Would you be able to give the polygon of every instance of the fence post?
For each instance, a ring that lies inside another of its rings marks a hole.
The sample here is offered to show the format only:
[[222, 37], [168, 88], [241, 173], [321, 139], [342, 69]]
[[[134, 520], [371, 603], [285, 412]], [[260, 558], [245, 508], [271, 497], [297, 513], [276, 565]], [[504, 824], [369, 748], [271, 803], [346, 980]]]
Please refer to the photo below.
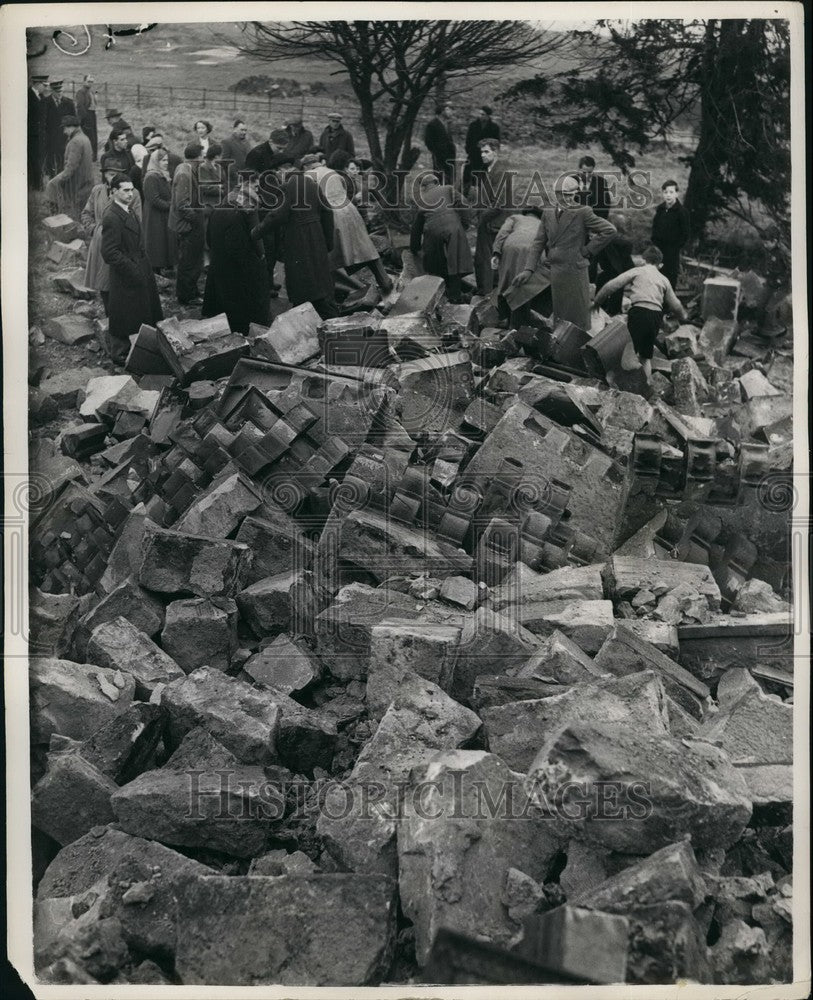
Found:
[[169, 100], [170, 104], [173, 103], [173, 88], [169, 86]]
[[202, 92], [202, 107], [205, 108], [206, 106], [206, 89], [204, 88]]
[[140, 84], [136, 84], [136, 104], [137, 108], [140, 108]]
[[108, 92], [108, 84], [105, 80], [104, 87], [104, 94], [105, 108], [109, 107]]
[[237, 92], [235, 89], [233, 97], [233, 110], [236, 111], [237, 107]]

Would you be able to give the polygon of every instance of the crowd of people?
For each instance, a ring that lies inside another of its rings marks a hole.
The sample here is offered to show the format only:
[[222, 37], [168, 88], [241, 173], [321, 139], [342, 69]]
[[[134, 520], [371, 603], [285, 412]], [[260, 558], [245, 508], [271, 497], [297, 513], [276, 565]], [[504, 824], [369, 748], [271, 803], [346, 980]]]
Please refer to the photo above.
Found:
[[[373, 164], [356, 156], [354, 139], [337, 111], [331, 112], [317, 142], [300, 115], [292, 115], [262, 143], [250, 145], [246, 120], [235, 118], [229, 135], [219, 140], [208, 120], [194, 121], [182, 158], [168, 148], [158, 128], [145, 125], [138, 134], [115, 107], [106, 110], [109, 132], [102, 148], [98, 138], [93, 77], [87, 75], [73, 102], [62, 95], [62, 81], [33, 76], [29, 93], [28, 160], [30, 186], [43, 191], [47, 207], [79, 219], [90, 241], [84, 283], [99, 292], [108, 317], [112, 358], [125, 359], [131, 334], [163, 317], [155, 276], [175, 277], [175, 296], [180, 306], [200, 306], [204, 317], [225, 312], [234, 331], [246, 333], [251, 323], [267, 324], [271, 297], [277, 296], [276, 264], [284, 264], [286, 296], [293, 306], [310, 301], [324, 319], [341, 314], [341, 300], [363, 290], [371, 278], [385, 296], [393, 287], [374, 234], [375, 200], [362, 180]], [[493, 297], [504, 325], [522, 323], [549, 288], [554, 316], [589, 330], [591, 309], [602, 302], [610, 313], [620, 313], [624, 288], [631, 287], [630, 332], [640, 359], [647, 365], [664, 309], [683, 310], [675, 295], [681, 249], [689, 238], [688, 216], [679, 199], [676, 181], [665, 181], [643, 267], [634, 267], [624, 215], [612, 215], [609, 189], [590, 155], [581, 158], [577, 171], [557, 180], [553, 207], [529, 198], [519, 209], [515, 206], [511, 167], [502, 154], [501, 132], [489, 106], [481, 107], [465, 133], [466, 160], [460, 178], [451, 104], [439, 104], [423, 135], [433, 168], [422, 172], [412, 214], [410, 248], [427, 272], [445, 278], [450, 302], [465, 300], [464, 278], [472, 274], [478, 295]], [[476, 226], [473, 252], [466, 231], [472, 223]]]

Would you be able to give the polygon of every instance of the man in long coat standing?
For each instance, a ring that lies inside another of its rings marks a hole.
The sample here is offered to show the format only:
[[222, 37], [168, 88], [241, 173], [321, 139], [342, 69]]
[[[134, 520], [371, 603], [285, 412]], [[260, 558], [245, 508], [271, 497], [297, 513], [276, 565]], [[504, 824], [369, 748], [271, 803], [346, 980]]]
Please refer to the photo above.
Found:
[[546, 251], [551, 270], [551, 283], [554, 318], [571, 322], [583, 330], [590, 330], [589, 261], [607, 245], [616, 233], [616, 228], [608, 221], [597, 216], [591, 207], [578, 205], [579, 183], [574, 177], [566, 177], [557, 185], [562, 204], [544, 210], [537, 234], [529, 252], [525, 269], [513, 280], [516, 285], [523, 285], [537, 269], [542, 253]]
[[57, 212], [63, 212], [78, 220], [94, 183], [94, 171], [90, 141], [79, 126], [78, 118], [74, 115], [69, 115], [62, 119], [63, 130], [67, 140], [65, 150], [63, 169], [48, 182], [45, 189], [45, 198]]
[[328, 126], [322, 131], [319, 142], [319, 146], [324, 154], [325, 161], [329, 162], [332, 154], [337, 150], [344, 150], [352, 160], [355, 155], [355, 150], [353, 136], [342, 124], [342, 115], [335, 111], [328, 114]]
[[511, 213], [512, 189], [512, 175], [503, 159], [499, 158], [500, 142], [495, 139], [482, 139], [480, 143], [480, 152], [484, 168], [478, 179], [477, 196], [477, 205], [480, 210], [474, 258], [475, 275], [479, 294], [484, 296], [491, 294], [494, 278], [494, 272], [491, 266], [494, 241], [498, 232]]
[[62, 170], [66, 143], [66, 137], [62, 128], [62, 119], [66, 116], [75, 114], [75, 107], [72, 101], [62, 95], [62, 80], [57, 80], [50, 83], [51, 94], [45, 99], [45, 122], [46, 144], [45, 169], [48, 176], [53, 177]]
[[28, 185], [37, 190], [42, 189], [42, 169], [45, 152], [45, 100], [43, 96], [47, 80], [47, 76], [36, 75], [31, 77], [28, 93], [27, 146]]
[[95, 162], [97, 158], [98, 145], [97, 126], [97, 103], [95, 93], [93, 89], [94, 79], [92, 75], [85, 74], [82, 86], [77, 90], [75, 97], [76, 113], [83, 131], [90, 140], [93, 160]]
[[169, 228], [177, 235], [176, 297], [180, 304], [187, 305], [199, 300], [198, 282], [203, 268], [206, 224], [207, 219], [200, 197], [199, 165], [200, 161], [200, 146], [196, 143], [189, 143], [185, 149], [185, 160], [177, 169], [172, 179], [171, 200], [168, 221]]
[[138, 332], [142, 323], [153, 326], [164, 317], [152, 269], [144, 249], [141, 225], [131, 209], [135, 189], [131, 179], [123, 174], [118, 174], [111, 182], [112, 202], [103, 215], [101, 253], [110, 270], [109, 313], [109, 329], [110, 351], [113, 360], [124, 363], [130, 348], [129, 337]]
[[252, 238], [262, 238], [268, 231], [279, 230], [283, 236], [282, 256], [285, 268], [285, 282], [287, 297], [294, 306], [310, 301], [323, 319], [336, 316], [338, 312], [334, 297], [334, 283], [331, 271], [329, 253], [333, 246], [333, 226], [332, 211], [320, 196], [317, 181], [299, 168], [288, 173], [283, 187], [281, 203], [268, 211], [264, 219], [252, 232]]
[[438, 104], [435, 108], [435, 116], [428, 122], [424, 132], [424, 144], [432, 156], [433, 168], [436, 173], [441, 184], [454, 184], [456, 149], [451, 130], [452, 111], [449, 104]]
[[485, 168], [481, 155], [480, 144], [481, 140], [489, 138], [499, 140], [501, 136], [500, 126], [492, 120], [492, 108], [485, 105], [478, 109], [478, 116], [469, 124], [466, 135], [465, 144], [467, 158], [463, 173], [463, 193], [467, 194], [472, 184], [478, 183], [479, 178]]
[[210, 251], [210, 263], [205, 286], [202, 313], [204, 317], [226, 313], [232, 331], [246, 334], [252, 322], [264, 325], [268, 322], [269, 295], [270, 287], [264, 257], [262, 240], [251, 237], [252, 230], [258, 226], [259, 178], [256, 173], [243, 171], [239, 188], [229, 193], [227, 206], [214, 208], [208, 220], [207, 239]]

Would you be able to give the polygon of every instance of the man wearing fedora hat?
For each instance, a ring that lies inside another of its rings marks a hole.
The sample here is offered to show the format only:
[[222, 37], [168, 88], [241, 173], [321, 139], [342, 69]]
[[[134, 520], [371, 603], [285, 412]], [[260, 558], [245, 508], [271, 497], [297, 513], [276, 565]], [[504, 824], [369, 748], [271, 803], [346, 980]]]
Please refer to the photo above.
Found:
[[291, 160], [296, 166], [300, 165], [302, 157], [312, 151], [314, 147], [314, 141], [312, 133], [304, 127], [301, 112], [290, 115], [286, 122], [286, 131], [289, 137], [289, 141], [284, 150], [285, 160]]
[[68, 115], [75, 115], [75, 108], [73, 102], [62, 95], [63, 80], [51, 80], [50, 85], [50, 94], [46, 100], [45, 119], [46, 146], [45, 169], [49, 176], [53, 177], [62, 170], [66, 143], [66, 137], [62, 128], [62, 118]]
[[96, 96], [93, 88], [94, 78], [91, 74], [85, 74], [82, 84], [76, 93], [75, 99], [76, 107], [76, 113], [83, 131], [90, 140], [94, 163], [97, 158], [97, 118], [96, 114], [97, 106]]
[[91, 145], [89, 139], [81, 129], [76, 115], [70, 114], [62, 118], [62, 125], [66, 140], [63, 169], [48, 182], [45, 189], [45, 199], [59, 212], [63, 212], [78, 220], [94, 183], [94, 171]]
[[338, 150], [344, 150], [351, 159], [355, 156], [354, 140], [351, 133], [345, 129], [342, 123], [342, 115], [334, 110], [327, 115], [328, 125], [321, 134], [319, 144], [323, 152], [326, 161], [330, 160], [332, 153]]
[[42, 167], [45, 154], [45, 100], [43, 96], [46, 88], [47, 76], [35, 75], [30, 78], [28, 93], [27, 146], [28, 182], [30, 187], [39, 190], [42, 186]]
[[110, 152], [112, 148], [111, 140], [113, 133], [117, 131], [127, 133], [127, 149], [131, 148], [136, 142], [135, 135], [131, 126], [123, 117], [120, 111], [115, 108], [109, 108], [106, 112], [106, 118], [111, 130], [110, 134], [104, 148], [104, 152]]

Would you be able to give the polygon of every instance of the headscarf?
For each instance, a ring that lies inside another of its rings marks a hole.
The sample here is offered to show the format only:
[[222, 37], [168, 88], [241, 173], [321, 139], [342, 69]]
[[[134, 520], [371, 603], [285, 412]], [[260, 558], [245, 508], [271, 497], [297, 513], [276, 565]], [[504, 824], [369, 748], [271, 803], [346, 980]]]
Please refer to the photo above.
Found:
[[140, 168], [144, 159], [147, 154], [147, 150], [144, 145], [137, 143], [131, 147], [131, 152], [135, 165]]
[[152, 151], [146, 168], [145, 177], [151, 173], [157, 173], [164, 177], [167, 181], [170, 181], [170, 174], [167, 150], [160, 148]]

